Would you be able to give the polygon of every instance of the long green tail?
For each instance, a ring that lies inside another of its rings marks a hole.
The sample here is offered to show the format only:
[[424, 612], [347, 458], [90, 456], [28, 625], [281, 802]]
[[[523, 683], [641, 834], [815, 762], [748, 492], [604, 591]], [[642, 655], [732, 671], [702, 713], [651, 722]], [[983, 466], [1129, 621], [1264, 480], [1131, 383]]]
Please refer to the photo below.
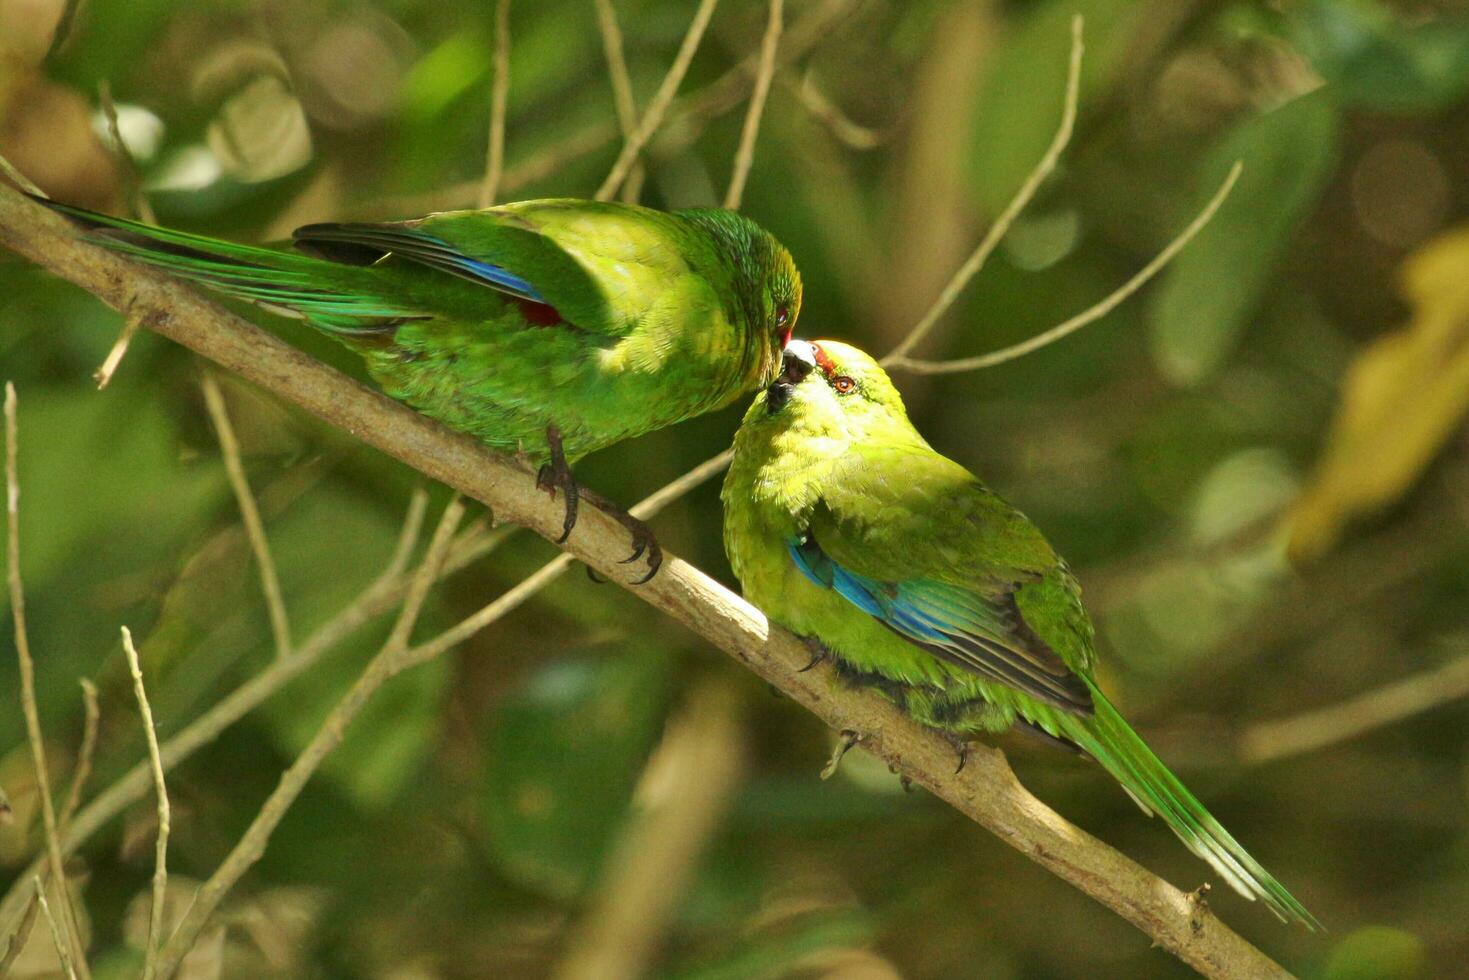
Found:
[[1190, 850], [1213, 867], [1233, 889], [1249, 899], [1259, 898], [1283, 920], [1300, 922], [1313, 930], [1321, 929], [1320, 923], [1226, 831], [1223, 827], [1153, 753], [1100, 692], [1093, 688], [1095, 714], [1089, 717], [1057, 714], [1061, 732], [1096, 759], [1146, 810], [1161, 817]]
[[376, 295], [383, 284], [376, 271], [289, 252], [234, 243], [113, 217], [37, 198], [40, 202], [93, 230], [97, 242], [184, 279], [204, 285], [231, 296], [305, 318], [326, 329], [343, 333], [369, 332], [379, 328], [382, 321], [422, 315], [421, 311], [405, 308], [402, 302]]

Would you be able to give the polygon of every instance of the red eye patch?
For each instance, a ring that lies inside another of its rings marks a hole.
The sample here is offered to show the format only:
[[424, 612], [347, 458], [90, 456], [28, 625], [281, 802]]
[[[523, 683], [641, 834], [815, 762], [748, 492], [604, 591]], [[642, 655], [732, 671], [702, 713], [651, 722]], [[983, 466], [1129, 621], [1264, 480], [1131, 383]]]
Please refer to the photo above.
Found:
[[826, 352], [819, 345], [812, 343], [812, 347], [816, 365], [822, 370], [823, 374], [829, 378], [835, 373], [837, 369], [835, 364]]

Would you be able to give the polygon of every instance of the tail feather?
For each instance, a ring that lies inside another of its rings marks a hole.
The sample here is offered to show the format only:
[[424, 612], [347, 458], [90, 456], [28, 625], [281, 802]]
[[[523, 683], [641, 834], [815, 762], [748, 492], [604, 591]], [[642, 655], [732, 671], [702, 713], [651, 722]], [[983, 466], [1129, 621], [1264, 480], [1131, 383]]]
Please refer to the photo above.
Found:
[[1313, 930], [1322, 928], [1314, 916], [1236, 841], [1144, 743], [1100, 692], [1094, 692], [1096, 713], [1091, 717], [1067, 716], [1062, 720], [1062, 732], [1098, 761], [1145, 811], [1158, 815], [1192, 852], [1210, 865], [1235, 891], [1252, 900], [1259, 898], [1283, 921], [1298, 921]]
[[341, 333], [375, 332], [382, 321], [422, 316], [422, 312], [373, 293], [371, 272], [326, 260], [158, 227], [39, 199], [42, 203], [92, 230], [95, 241], [128, 256], [219, 292], [292, 315], [302, 316], [327, 329]]

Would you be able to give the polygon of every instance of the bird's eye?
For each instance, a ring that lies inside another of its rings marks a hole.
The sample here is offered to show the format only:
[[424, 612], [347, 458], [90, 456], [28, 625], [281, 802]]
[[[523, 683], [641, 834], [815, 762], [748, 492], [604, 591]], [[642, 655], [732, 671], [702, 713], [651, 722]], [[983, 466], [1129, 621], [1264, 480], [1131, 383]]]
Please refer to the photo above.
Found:
[[851, 392], [856, 389], [857, 385], [854, 379], [848, 376], [838, 376], [832, 380], [832, 386], [839, 394], [846, 394]]
[[789, 309], [786, 305], [782, 304], [775, 310], [775, 323], [780, 343], [782, 349], [790, 343], [793, 334], [793, 330], [790, 324]]

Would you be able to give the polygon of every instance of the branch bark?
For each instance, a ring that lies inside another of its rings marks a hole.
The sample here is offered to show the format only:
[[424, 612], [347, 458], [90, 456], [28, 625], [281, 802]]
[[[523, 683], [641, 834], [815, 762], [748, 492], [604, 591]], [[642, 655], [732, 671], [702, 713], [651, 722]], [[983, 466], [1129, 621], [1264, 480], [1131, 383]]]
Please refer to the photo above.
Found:
[[[1118, 913], [1180, 959], [1209, 977], [1284, 977], [1287, 972], [1223, 924], [1209, 908], [1059, 817], [1022, 787], [997, 749], [975, 746], [962, 773], [953, 773], [953, 749], [942, 737], [917, 725], [876, 694], [843, 689], [827, 667], [802, 672], [810, 657], [805, 645], [705, 574], [670, 553], [652, 582], [633, 588], [624, 580], [640, 573], [618, 563], [626, 551], [626, 531], [612, 517], [585, 503], [580, 522], [562, 549], [692, 629], [836, 729], [862, 732], [864, 748], [1043, 866]], [[4, 186], [0, 187], [0, 244], [88, 290], [124, 314], [138, 316], [145, 325], [455, 489], [490, 506], [499, 519], [520, 524], [551, 540], [560, 534], [561, 506], [537, 491], [529, 466], [451, 431], [300, 353], [275, 337], [188, 288], [79, 238], [67, 221]]]

